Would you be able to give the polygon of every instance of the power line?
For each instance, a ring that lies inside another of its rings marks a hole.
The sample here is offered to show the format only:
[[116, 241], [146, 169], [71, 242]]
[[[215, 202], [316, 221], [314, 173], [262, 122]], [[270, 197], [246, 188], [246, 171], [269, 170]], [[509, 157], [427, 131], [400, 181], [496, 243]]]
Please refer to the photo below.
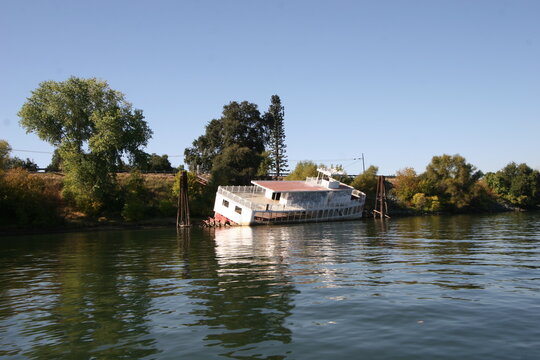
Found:
[[[358, 158], [352, 158], [330, 159], [310, 159], [310, 161], [319, 162], [345, 161], [355, 161], [360, 160], [364, 161], [364, 156], [362, 153], [362, 157]], [[21, 152], [34, 153], [48, 154], [52, 154], [54, 152], [46, 151], [27, 150], [25, 149], [11, 149], [11, 151]], [[169, 158], [180, 157], [184, 156], [182, 155], [168, 155]], [[297, 160], [293, 160], [289, 159], [289, 161], [293, 162], [297, 162], [304, 161], [307, 159]], [[363, 163], [364, 170], [365, 172], [365, 166]]]
[[31, 150], [15, 149], [11, 149], [11, 151], [23, 152], [36, 153], [52, 154], [54, 152], [46, 151], [37, 151]]
[[[21, 152], [36, 153], [51, 154], [54, 152], [48, 151], [39, 151], [35, 150], [17, 149], [11, 149], [11, 151]], [[168, 155], [168, 157], [180, 157], [184, 155], [182, 155]]]
[[305, 161], [307, 160], [316, 162], [318, 161], [322, 162], [339, 161], [347, 161], [358, 160], [355, 158], [349, 158], [345, 159], [306, 159], [296, 160], [298, 159], [290, 160], [287, 161], [297, 162], [300, 161]]

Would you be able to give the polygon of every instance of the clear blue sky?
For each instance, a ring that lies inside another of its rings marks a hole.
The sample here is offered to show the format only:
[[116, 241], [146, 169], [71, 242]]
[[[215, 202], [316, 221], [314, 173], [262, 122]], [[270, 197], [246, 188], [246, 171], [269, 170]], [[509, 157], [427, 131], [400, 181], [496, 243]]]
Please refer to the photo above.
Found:
[[[154, 135], [145, 151], [170, 155], [174, 166], [183, 163], [183, 150], [203, 132], [206, 122], [221, 115], [222, 106], [234, 100], [255, 102], [262, 112], [267, 109], [271, 95], [278, 94], [284, 103], [288, 154], [292, 167], [297, 160], [310, 159], [319, 162], [344, 164], [349, 173], [361, 172], [361, 162], [350, 160], [365, 154], [367, 164], [378, 165], [381, 173], [390, 174], [409, 165], [422, 172], [433, 155], [458, 153], [485, 172], [498, 170], [511, 161], [524, 162], [540, 170], [540, 1], [453, 0], [399, 1], [254, 1], [46, 1], [0, 0], [0, 138], [8, 141], [14, 149], [52, 152], [52, 147], [20, 128], [17, 112], [33, 90], [44, 80], [63, 81], [70, 76], [95, 77], [108, 81], [111, 87], [124, 93], [134, 107], [142, 109]], [[42, 167], [49, 163], [51, 154], [13, 152], [15, 156], [32, 158]]]

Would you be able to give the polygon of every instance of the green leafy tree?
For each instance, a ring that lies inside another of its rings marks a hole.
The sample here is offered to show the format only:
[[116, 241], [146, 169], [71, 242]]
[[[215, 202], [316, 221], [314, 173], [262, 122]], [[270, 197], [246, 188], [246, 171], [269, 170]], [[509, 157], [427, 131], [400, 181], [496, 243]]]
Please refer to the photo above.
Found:
[[476, 191], [477, 181], [483, 176], [482, 172], [477, 170], [474, 166], [466, 162], [465, 158], [459, 155], [451, 156], [445, 154], [441, 156], [434, 156], [431, 162], [427, 167], [423, 176], [427, 183], [425, 186], [432, 189], [427, 195], [437, 195], [443, 207], [445, 206], [450, 210], [460, 210], [468, 208], [473, 202]]
[[184, 161], [192, 171], [199, 171], [207, 173], [211, 171], [214, 158], [221, 152], [224, 147], [223, 130], [223, 121], [220, 119], [214, 119], [209, 122], [205, 128], [205, 134], [194, 140], [191, 147], [184, 150]]
[[393, 182], [393, 191], [399, 201], [404, 204], [408, 205], [411, 201], [416, 193], [422, 193], [421, 184], [420, 185], [421, 179], [413, 168], [405, 168], [396, 172], [396, 176]]
[[365, 193], [366, 197], [365, 210], [369, 212], [369, 211], [373, 210], [375, 200], [378, 177], [377, 179], [378, 167], [371, 164], [364, 173], [357, 175], [351, 184], [355, 188]]
[[269, 145], [270, 165], [270, 170], [275, 173], [276, 176], [281, 176], [283, 172], [287, 171], [288, 167], [287, 162], [285, 138], [284, 121], [284, 108], [278, 95], [273, 95], [271, 98], [271, 103], [268, 110], [264, 115], [265, 120], [270, 129]]
[[261, 155], [261, 159], [262, 159], [259, 165], [259, 167], [256, 174], [257, 177], [263, 177], [268, 176], [269, 173], [271, 168], [271, 163], [270, 152], [266, 151], [264, 151]]
[[9, 157], [12, 149], [8, 142], [4, 140], [0, 140], [0, 170], [14, 169], [19, 168], [29, 171], [34, 172], [38, 170], [38, 165], [32, 160], [28, 158], [24, 160], [17, 157]]
[[10, 152], [11, 152], [11, 148], [8, 142], [4, 140], [0, 139], [0, 171], [6, 168], [6, 163], [9, 158]]
[[526, 208], [532, 208], [540, 204], [540, 172], [534, 170], [524, 163], [518, 165], [514, 162], [511, 162], [502, 169], [494, 173], [489, 173], [485, 175], [485, 180], [490, 189], [507, 201], [516, 206]]
[[46, 170], [50, 172], [57, 172], [62, 170], [62, 161], [59, 150], [55, 149], [52, 156], [51, 161], [51, 163], [47, 166]]
[[160, 156], [154, 153], [153, 153], [149, 155], [148, 160], [148, 167], [147, 171], [154, 172], [169, 172], [173, 170], [173, 169], [169, 160], [168, 159], [168, 155], [165, 154]]
[[27, 160], [23, 160], [17, 157], [9, 157], [5, 162], [5, 167], [8, 169], [12, 169], [19, 168], [32, 172], [36, 172], [39, 168], [37, 164], [32, 160], [28, 158], [25, 159]]
[[241, 147], [238, 145], [232, 145], [225, 148], [224, 151], [215, 158], [214, 165], [212, 169], [212, 181], [218, 184], [222, 184], [249, 185], [251, 180], [256, 176], [261, 160], [261, 155], [246, 147]]
[[136, 170], [146, 172], [171, 172], [174, 170], [166, 154], [160, 156], [154, 153], [150, 154], [142, 153], [137, 158], [129, 167]]
[[57, 147], [66, 173], [64, 191], [65, 197], [72, 200], [86, 213], [98, 213], [106, 203], [113, 203], [116, 187], [115, 171], [121, 163], [122, 156], [128, 156], [132, 161], [143, 152], [139, 149], [146, 145], [152, 133], [145, 121], [141, 110], [133, 109], [131, 104], [126, 101], [123, 94], [110, 88], [106, 82], [94, 78], [86, 79], [72, 77], [63, 82], [49, 81], [42, 82], [27, 100], [19, 112], [20, 124], [29, 132], [35, 133], [43, 140]]
[[255, 176], [259, 167], [266, 144], [268, 140], [267, 127], [258, 110], [256, 105], [245, 101], [240, 103], [234, 102], [224, 106], [221, 118], [210, 121], [205, 130], [205, 134], [201, 136], [193, 142], [192, 147], [185, 150], [185, 163], [189, 165], [189, 169], [212, 173], [212, 178], [221, 181], [221, 184], [245, 184], [247, 179]]
[[286, 178], [286, 180], [304, 180], [308, 177], [313, 177], [317, 176], [317, 166], [314, 162], [310, 161], [301, 161], [297, 163], [295, 168]]

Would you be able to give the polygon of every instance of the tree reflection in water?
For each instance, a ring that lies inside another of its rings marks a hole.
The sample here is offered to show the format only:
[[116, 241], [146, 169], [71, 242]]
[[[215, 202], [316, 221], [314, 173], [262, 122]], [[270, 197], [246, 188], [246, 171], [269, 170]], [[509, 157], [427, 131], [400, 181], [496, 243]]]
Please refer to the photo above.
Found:
[[[44, 359], [66, 359], [95, 357], [100, 358], [138, 358], [154, 354], [158, 351], [152, 346], [154, 341], [144, 320], [150, 305], [147, 277], [133, 276], [133, 271], [138, 271], [150, 261], [148, 251], [141, 251], [124, 258], [119, 244], [133, 240], [134, 233], [117, 233], [122, 236], [112, 241], [104, 233], [47, 236], [47, 238], [25, 240], [28, 248], [18, 246], [9, 258], [3, 258], [0, 280], [9, 291], [19, 291], [20, 295], [11, 299], [11, 314], [7, 314], [3, 305], [0, 309], [0, 317], [11, 316], [18, 320], [11, 325], [19, 330], [18, 339], [13, 339], [12, 351], [3, 355], [23, 355], [29, 358]], [[42, 280], [36, 282], [35, 276]]]
[[[420, 348], [435, 349], [433, 333], [440, 339], [438, 354], [447, 354], [449, 338], [457, 357], [486, 357], [476, 346], [490, 339], [491, 355], [517, 353], [504, 342], [509, 338], [515, 343], [537, 344], [538, 333], [534, 331], [538, 319], [531, 305], [537, 302], [540, 223], [537, 214], [503, 214], [490, 216], [414, 217], [381, 222], [370, 219], [356, 222], [304, 224], [216, 229], [185, 229], [177, 234], [175, 230], [121, 231], [3, 238], [0, 242], [0, 357], [40, 359], [174, 358], [297, 359], [315, 358], [336, 347], [347, 357], [357, 356], [362, 348], [370, 359], [396, 341], [405, 358], [414, 358]], [[411, 330], [418, 319], [431, 319], [430, 328]], [[514, 318], [492, 316], [502, 312], [518, 313]], [[476, 324], [463, 336], [463, 322]], [[482, 324], [493, 324], [491, 331]]]

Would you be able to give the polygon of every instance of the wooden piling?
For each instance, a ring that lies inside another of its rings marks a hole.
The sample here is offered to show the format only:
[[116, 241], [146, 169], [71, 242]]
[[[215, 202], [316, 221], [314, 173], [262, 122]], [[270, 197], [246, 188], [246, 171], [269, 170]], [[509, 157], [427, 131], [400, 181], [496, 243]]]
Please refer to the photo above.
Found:
[[391, 218], [388, 215], [388, 208], [386, 199], [385, 180], [385, 176], [379, 176], [378, 179], [376, 191], [375, 208], [373, 212], [375, 218], [379, 217], [380, 219]]
[[183, 170], [180, 175], [180, 183], [178, 199], [178, 205], [176, 225], [177, 228], [187, 227], [191, 226], [190, 221], [189, 201], [188, 196], [188, 178], [187, 171]]

